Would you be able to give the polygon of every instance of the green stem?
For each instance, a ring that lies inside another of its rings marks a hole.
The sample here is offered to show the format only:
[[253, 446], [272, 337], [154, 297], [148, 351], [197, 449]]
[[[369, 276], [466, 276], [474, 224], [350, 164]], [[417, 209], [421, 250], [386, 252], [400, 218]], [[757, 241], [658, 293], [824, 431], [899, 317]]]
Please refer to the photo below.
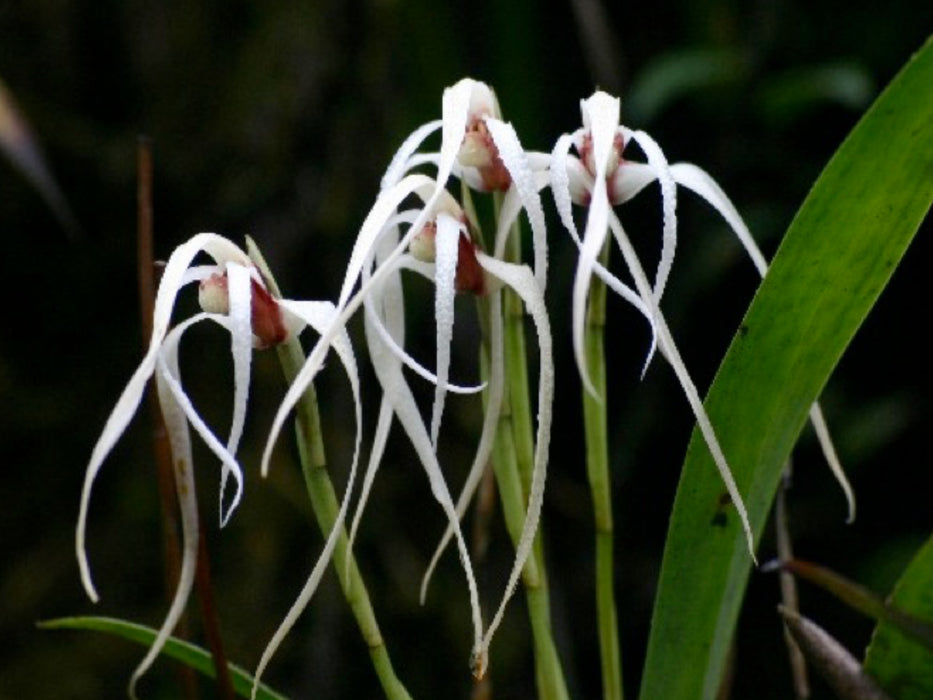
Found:
[[[396, 675], [378, 625], [366, 588], [354, 556], [349, 552], [347, 532], [342, 525], [334, 551], [333, 564], [345, 597], [353, 613], [369, 651], [373, 665], [388, 700], [411, 700], [411, 696]], [[339, 503], [327, 469], [316, 394], [313, 385], [309, 385], [297, 407], [296, 434], [303, 476], [316, 521], [323, 535], [327, 537], [334, 527], [339, 509]], [[304, 363], [305, 356], [298, 338], [291, 338], [276, 348], [286, 382], [293, 382]], [[247, 248], [250, 256], [261, 272], [271, 293], [276, 297], [282, 296], [253, 240], [247, 238]]]
[[[503, 303], [503, 337], [506, 382], [499, 425], [492, 459], [507, 526], [513, 542], [518, 543], [525, 518], [527, 501], [534, 464], [534, 433], [530, 405], [524, 331], [524, 310], [520, 298], [511, 290], [505, 289]], [[534, 642], [537, 686], [540, 700], [567, 700], [569, 696], [551, 626], [550, 605], [543, 546], [540, 526], [523, 572], [523, 583]], [[515, 262], [520, 260], [520, 231], [516, 222], [507, 245], [505, 259]], [[501, 202], [501, 195], [494, 196], [494, 210], [497, 218]], [[488, 304], [481, 304], [481, 318], [490, 312]], [[484, 352], [489, 354], [488, 335], [484, 333]]]
[[[587, 366], [597, 397], [583, 389], [583, 404], [585, 428], [587, 472], [593, 500], [595, 525], [596, 575], [596, 602], [604, 700], [621, 700], [623, 696], [620, 648], [614, 589], [613, 521], [609, 470], [606, 401], [606, 369], [604, 347], [606, 288], [602, 282], [594, 278], [591, 287], [585, 334], [585, 342]], [[605, 265], [608, 261], [608, 245], [604, 245], [599, 261]]]

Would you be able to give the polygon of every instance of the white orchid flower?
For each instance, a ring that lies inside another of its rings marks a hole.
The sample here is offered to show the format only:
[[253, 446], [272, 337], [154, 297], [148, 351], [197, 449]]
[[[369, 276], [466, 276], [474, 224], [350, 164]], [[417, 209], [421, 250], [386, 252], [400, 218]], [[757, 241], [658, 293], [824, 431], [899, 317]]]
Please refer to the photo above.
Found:
[[[245, 253], [227, 239], [212, 233], [201, 233], [173, 251], [164, 269], [154, 307], [153, 329], [148, 351], [119, 398], [93, 450], [85, 478], [76, 533], [76, 548], [82, 582], [90, 598], [96, 603], [99, 597], [92, 581], [85, 545], [87, 516], [91, 491], [102, 464], [136, 412], [149, 379], [154, 373], [173, 452], [177, 489], [182, 517], [184, 546], [181, 576], [170, 610], [151, 649], [132, 677], [130, 691], [132, 696], [137, 680], [152, 664], [181, 615], [193, 584], [198, 537], [198, 523], [188, 424], [192, 425], [222, 462], [220, 509], [221, 526], [225, 524], [240, 501], [243, 485], [242, 472], [234, 457], [244, 425], [252, 347], [273, 344], [289, 333], [283, 320], [255, 273]], [[177, 357], [179, 341], [186, 330], [201, 320], [212, 320], [230, 331], [234, 371], [234, 403], [232, 423], [226, 445], [222, 444], [199, 416], [182, 388]], [[196, 281], [201, 283], [200, 299], [205, 310], [170, 331], [169, 326], [177, 295], [182, 287]], [[230, 504], [224, 502], [224, 486], [230, 474], [235, 478], [236, 488]], [[202, 251], [214, 260], [214, 265], [191, 267], [195, 257]]]
[[[617, 99], [598, 91], [582, 105], [584, 127], [571, 134], [561, 137], [553, 151], [551, 172], [555, 199], [563, 222], [579, 244], [583, 246], [570, 215], [570, 201], [585, 205], [594, 205], [596, 222], [588, 248], [581, 247], [581, 259], [574, 291], [574, 349], [583, 380], [588, 389], [592, 388], [582, 356], [583, 307], [591, 266], [596, 265], [596, 271], [615, 291], [634, 304], [631, 289], [604, 274], [594, 260], [605, 238], [605, 229], [598, 225], [602, 212], [633, 198], [656, 179], [659, 183], [662, 200], [663, 223], [662, 249], [653, 287], [654, 302], [659, 306], [673, 262], [676, 245], [676, 186], [684, 187], [701, 197], [723, 217], [746, 251], [759, 274], [764, 277], [768, 268], [766, 260], [736, 208], [712, 177], [698, 166], [688, 163], [669, 164], [657, 143], [644, 131], [633, 131], [619, 123], [619, 104]], [[847, 499], [849, 523], [855, 518], [855, 497], [837, 456], [819, 403], [814, 403], [810, 411], [810, 417], [826, 460]], [[647, 156], [647, 163], [624, 159], [623, 152], [633, 140]], [[594, 190], [597, 171], [606, 186]], [[568, 155], [571, 144], [576, 147], [579, 158]], [[650, 351], [645, 366], [652, 356]]]
[[[442, 102], [443, 119], [420, 127], [400, 146], [383, 179], [382, 190], [362, 226], [352, 252], [332, 325], [323, 333], [288, 392], [275, 419], [262, 464], [266, 470], [272, 447], [287, 415], [321, 367], [325, 350], [361, 305], [365, 305], [365, 325], [371, 360], [384, 392], [378, 424], [358, 510], [351, 531], [351, 541], [377, 470], [394, 413], [406, 432], [427, 475], [434, 496], [448, 517], [448, 538], [455, 538], [467, 581], [473, 621], [473, 670], [480, 677], [485, 671], [488, 646], [529, 553], [540, 514], [550, 435], [553, 371], [550, 330], [543, 300], [547, 260], [543, 210], [538, 192], [547, 182], [536, 173], [510, 125], [500, 121], [494, 94], [483, 84], [467, 79], [446, 90]], [[503, 389], [502, 350], [499, 288], [510, 285], [526, 304], [538, 331], [540, 361], [538, 433], [527, 517], [506, 591], [491, 624], [485, 634], [473, 568], [459, 522], [491, 452]], [[474, 461], [462, 493], [455, 507], [436, 450], [447, 392], [473, 392], [484, 387], [460, 387], [449, 382], [450, 346], [453, 335], [453, 300], [457, 292], [489, 295], [494, 310], [491, 342], [493, 349], [486, 416]], [[524, 208], [532, 226], [535, 270], [483, 254], [459, 205], [445, 188], [452, 175], [481, 190], [496, 189], [505, 192], [502, 209], [512, 220], [503, 226], [501, 215], [496, 244], [497, 255], [501, 257], [510, 225]], [[437, 330], [435, 373], [425, 368], [405, 351], [401, 270], [409, 269], [434, 281]], [[424, 423], [402, 369], [405, 365], [436, 386], [430, 424]], [[437, 153], [417, 153], [424, 140], [440, 128], [441, 147]], [[423, 165], [434, 165], [434, 177], [408, 171]], [[412, 195], [421, 200], [422, 206], [399, 210]]]
[[[148, 351], [118, 400], [93, 451], [83, 489], [75, 544], [83, 585], [94, 602], [100, 599], [91, 579], [85, 544], [87, 515], [92, 487], [102, 464], [136, 412], [149, 379], [155, 375], [158, 394], [170, 444], [183, 528], [183, 555], [179, 580], [170, 608], [152, 646], [131, 677], [129, 692], [134, 698], [137, 681], [155, 661], [184, 611], [194, 583], [199, 528], [189, 424], [221, 460], [220, 521], [224, 526], [241, 500], [244, 477], [234, 456], [243, 431], [249, 387], [252, 350], [275, 346], [308, 325], [321, 329], [330, 321], [334, 305], [322, 302], [298, 302], [274, 299], [247, 254], [230, 241], [213, 233], [201, 233], [175, 249], [165, 265], [154, 306], [153, 329]], [[222, 444], [200, 416], [183, 388], [178, 361], [178, 346], [186, 330], [207, 319], [230, 331], [234, 373], [233, 415], [227, 444]], [[175, 302], [182, 287], [198, 281], [201, 312], [169, 329]], [[356, 366], [345, 338], [339, 337], [334, 345], [350, 376], [359, 413]], [[224, 487], [231, 474], [236, 482], [236, 491], [228, 504], [224, 498]], [[202, 252], [214, 260], [211, 265], [192, 265], [196, 257]], [[329, 541], [322, 558], [327, 559], [334, 543]], [[352, 487], [352, 468], [348, 489]]]
[[[695, 385], [682, 360], [659, 307], [659, 303], [672, 265], [676, 246], [676, 189], [674, 176], [662, 151], [648, 135], [640, 131], [632, 131], [620, 125], [618, 99], [599, 91], [581, 103], [583, 128], [560, 137], [552, 152], [551, 170], [552, 188], [561, 220], [579, 246], [580, 254], [573, 290], [573, 346], [578, 368], [586, 390], [596, 395], [586, 367], [584, 348], [584, 324], [586, 303], [591, 279], [599, 253], [611, 229], [635, 284], [634, 290], [617, 281], [610, 286], [617, 290], [625, 290], [623, 296], [631, 301], [636, 295], [651, 317], [659, 349], [675, 371], [692, 409], [731, 499], [740, 517], [750, 553], [754, 559], [754, 541], [745, 506]], [[663, 218], [661, 255], [652, 288], [638, 257], [612, 207], [629, 199], [655, 178], [661, 186]], [[639, 144], [649, 160], [645, 165], [622, 160], [622, 151], [630, 139]], [[584, 233], [581, 239], [572, 217], [572, 200], [589, 206]], [[577, 148], [578, 159], [568, 155], [571, 144]]]

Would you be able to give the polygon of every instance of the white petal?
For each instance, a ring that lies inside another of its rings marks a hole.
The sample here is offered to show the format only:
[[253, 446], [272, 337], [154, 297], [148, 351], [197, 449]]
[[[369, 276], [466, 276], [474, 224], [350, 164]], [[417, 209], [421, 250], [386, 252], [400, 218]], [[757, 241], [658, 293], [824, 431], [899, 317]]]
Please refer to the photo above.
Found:
[[221, 273], [222, 269], [216, 265], [196, 265], [188, 268], [185, 272], [182, 279], [182, 286], [195, 281], [199, 282], [208, 278], [213, 274]]
[[[405, 341], [405, 328], [404, 305], [401, 276], [397, 274], [385, 274], [384, 281], [364, 301], [364, 325], [367, 329], [365, 335], [369, 351], [373, 352], [371, 343], [381, 341], [401, 348]], [[383, 394], [380, 404], [379, 415], [360, 496], [354, 516], [350, 532], [346, 566], [349, 570], [350, 558], [358, 528], [370, 494], [371, 488], [383, 456], [393, 417], [392, 405]], [[382, 239], [375, 252], [375, 258], [377, 265], [390, 256], [397, 245], [399, 236], [397, 228], [393, 227]], [[369, 281], [371, 270], [367, 267], [364, 271], [364, 283]], [[411, 256], [402, 256], [401, 260]]]
[[381, 189], [385, 189], [396, 184], [410, 167], [414, 167], [411, 159], [423, 142], [442, 125], [442, 120], [436, 120], [421, 126], [409, 135], [395, 154], [381, 181]]
[[463, 79], [455, 85], [444, 90], [442, 98], [442, 117], [443, 121], [442, 140], [438, 165], [437, 182], [438, 189], [442, 189], [450, 176], [460, 150], [465, 134], [468, 121], [470, 104], [477, 82], [469, 79]]
[[815, 403], [811, 406], [810, 413], [811, 422], [815, 430], [820, 445], [830, 469], [843, 491], [848, 505], [848, 515], [847, 522], [851, 523], [855, 521], [856, 506], [854, 493], [835, 450], [828, 428], [819, 403]]
[[634, 249], [628, 237], [614, 213], [610, 213], [609, 223], [628, 267], [636, 283], [637, 288], [643, 299], [653, 309], [660, 350], [673, 369], [691, 406], [702, 434], [705, 440], [730, 497], [740, 517], [751, 557], [755, 560], [753, 535], [745, 506], [717, 437], [694, 384], [678, 351], [663, 316], [655, 303], [650, 284]]
[[538, 339], [540, 362], [539, 373], [537, 431], [535, 445], [534, 465], [529, 492], [526, 516], [516, 550], [516, 555], [502, 601], [487, 630], [480, 652], [484, 658], [494, 634], [503, 617], [505, 607], [512, 594], [531, 549], [540, 518], [548, 462], [553, 402], [554, 378], [552, 338], [543, 294], [528, 266], [511, 264], [480, 254], [478, 260], [483, 268], [512, 288], [522, 299], [535, 324]]
[[[762, 278], [767, 274], [768, 265], [761, 251], [734, 205], [712, 177], [699, 167], [688, 163], [678, 163], [671, 166], [670, 170], [676, 182], [699, 195], [715, 208], [726, 221], [739, 239]], [[830, 469], [843, 491], [848, 505], [848, 522], [854, 521], [856, 508], [854, 493], [841, 465], [820, 407], [818, 403], [814, 403], [810, 410], [810, 418], [825, 458]]]
[[[611, 188], [614, 204], [621, 204], [637, 196], [643, 189], [657, 178], [657, 174], [654, 168], [649, 165], [635, 161], [623, 160], [612, 181]], [[670, 168], [673, 175], [674, 165]]]
[[440, 214], [437, 218], [435, 274], [436, 365], [437, 381], [431, 421], [431, 440], [436, 450], [438, 435], [446, 397], [446, 386], [449, 374], [451, 347], [454, 318], [455, 279], [457, 266], [460, 232], [460, 224], [448, 215]]
[[[251, 276], [248, 268], [235, 263], [227, 263], [227, 270], [229, 306], [229, 328], [231, 335], [231, 349], [234, 373], [234, 400], [230, 433], [227, 444], [227, 450], [231, 455], [235, 455], [243, 432], [249, 391], [251, 358], [253, 349], [251, 319]], [[222, 471], [219, 497], [220, 501], [221, 527], [225, 525], [232, 511], [224, 509], [224, 491], [229, 472], [225, 464]]]
[[570, 189], [570, 179], [568, 173], [568, 155], [574, 136], [569, 134], [564, 134], [557, 141], [551, 155], [550, 175], [552, 192], [560, 218], [564, 226], [579, 244], [580, 236], [572, 217], [572, 203]]
[[583, 240], [580, 246], [580, 252], [574, 282], [572, 300], [572, 322], [574, 354], [584, 387], [588, 392], [600, 401], [603, 397], [598, 396], [590, 378], [586, 360], [584, 345], [584, 330], [586, 314], [586, 304], [589, 291], [592, 273], [605, 240], [607, 232], [607, 220], [610, 213], [610, 207], [604, 181], [597, 183], [590, 205]]
[[[440, 386], [438, 377], [407, 352], [403, 346], [393, 337], [380, 317], [374, 314], [370, 320], [373, 325], [373, 330], [380, 335], [385, 345], [410, 369], [430, 383], [436, 386]], [[404, 255], [391, 263], [401, 269], [411, 269], [429, 280], [434, 281], [434, 265], [416, 260], [409, 255]], [[485, 388], [485, 384], [470, 386], [454, 384], [448, 382], [443, 385], [446, 391], [458, 394], [472, 394], [480, 392]], [[403, 301], [397, 303], [403, 308]]]
[[[393, 214], [396, 207], [408, 194], [427, 188], [434, 190], [434, 182], [422, 175], [410, 175], [388, 190], [381, 193], [369, 214], [355, 245], [351, 261], [346, 277], [337, 316], [312, 349], [303, 366], [289, 388], [275, 416], [263, 454], [262, 471], [267, 474], [272, 449], [287, 416], [320, 369], [329, 346], [336, 334], [342, 331], [349, 319], [375, 287], [381, 284], [386, 276], [399, 273], [391, 264], [407, 250], [411, 240], [429, 219], [429, 205], [424, 209], [409, 229], [372, 275], [364, 281], [358, 292], [344, 304], [343, 295], [350, 292], [371, 254], [372, 247], [378, 244], [379, 237], [385, 230], [385, 223]], [[440, 199], [440, 192], [435, 191], [428, 202]]]
[[499, 155], [512, 180], [512, 185], [516, 190], [528, 217], [532, 230], [535, 276], [541, 289], [546, 289], [547, 266], [547, 245], [544, 213], [534, 176], [518, 137], [512, 125], [492, 118], [487, 118], [485, 122], [495, 144], [499, 151]]
[[[358, 280], [365, 262], [370, 256], [372, 249], [385, 229], [387, 221], [394, 215], [399, 204], [408, 196], [419, 188], [426, 187], [434, 189], [435, 182], [424, 175], [416, 174], [407, 176], [395, 185], [381, 192], [364, 221], [353, 247], [339, 298], [338, 307], [343, 307], [349, 298]], [[412, 235], [423, 226], [427, 218], [426, 213], [420, 220], [419, 226], [414, 231]]]
[[94, 448], [88, 465], [82, 490], [76, 534], [76, 551], [82, 582], [89, 597], [96, 602], [99, 598], [92, 581], [85, 546], [87, 517], [91, 490], [104, 460], [111, 451], [137, 409], [148, 381], [154, 371], [159, 348], [167, 331], [178, 292], [185, 281], [186, 271], [200, 251], [206, 251], [216, 258], [233, 258], [244, 254], [232, 243], [213, 233], [203, 233], [195, 236], [174, 250], [164, 268], [154, 306], [153, 329], [147, 353], [130, 379], [113, 409]]
[[202, 312], [179, 324], [167, 334], [158, 357], [157, 374], [161, 382], [161, 391], [168, 390], [172, 393], [175, 403], [185, 414], [191, 424], [202, 438], [210, 450], [221, 460], [224, 471], [234, 477], [236, 484], [236, 490], [224, 517], [221, 518], [221, 525], [225, 524], [238, 505], [242, 497], [243, 481], [242, 470], [233, 456], [218, 439], [196, 411], [180, 382], [180, 372], [178, 364], [178, 345], [184, 333], [193, 325], [205, 319], [210, 319], [230, 330], [230, 319], [226, 316], [206, 313]]
[[704, 171], [691, 163], [678, 163], [670, 166], [670, 171], [675, 181], [699, 195], [717, 210], [730, 226], [751, 258], [760, 275], [764, 277], [768, 267], [766, 260], [740, 215], [730, 200], [716, 182]]
[[182, 520], [183, 543], [182, 552], [182, 564], [178, 583], [169, 611], [148, 652], [132, 675], [129, 686], [129, 696], [136, 699], [135, 689], [139, 679], [154, 663], [185, 610], [194, 583], [199, 539], [198, 515], [190, 440], [185, 414], [175, 401], [173, 393], [165, 386], [160, 372], [157, 376], [157, 385], [160, 403], [171, 447], [177, 494]]
[[636, 141], [647, 157], [649, 166], [655, 170], [661, 188], [663, 217], [662, 248], [654, 285], [654, 296], [657, 303], [661, 300], [673, 262], [676, 249], [677, 235], [676, 202], [676, 186], [665, 156], [656, 142], [646, 132], [623, 129], [626, 142], [631, 138]]
[[599, 91], [581, 103], [584, 126], [589, 129], [592, 139], [594, 175], [597, 179], [604, 179], [608, 174], [608, 166], [613, 159], [613, 153], [615, 137], [620, 121], [619, 117], [620, 107], [619, 99]]
[[[276, 651], [310, 601], [331, 558], [339, 536], [342, 532], [355, 481], [360, 449], [362, 424], [358, 369], [348, 336], [343, 332], [334, 337], [333, 346], [344, 366], [352, 389], [355, 410], [356, 430], [354, 453], [346, 488], [336, 519], [323, 549], [299, 595], [265, 649], [255, 672], [252, 693], [254, 699], [264, 671]], [[336, 310], [330, 302], [290, 301], [282, 300], [281, 304], [290, 312], [300, 317], [318, 332], [322, 333], [331, 326]]]
[[589, 376], [584, 347], [584, 331], [587, 299], [593, 269], [606, 237], [610, 207], [604, 176], [613, 156], [614, 141], [619, 122], [619, 101], [600, 91], [582, 103], [584, 123], [589, 128], [592, 140], [594, 170], [597, 175], [590, 204], [574, 282], [572, 301], [572, 338], [575, 357], [585, 390], [600, 400]]
[[399, 421], [409, 438], [428, 477], [432, 494], [442, 507], [455, 534], [461, 562], [468, 584], [474, 635], [474, 649], [480, 649], [483, 629], [477, 587], [469, 554], [449, 491], [431, 442], [412, 394], [402, 375], [400, 365], [393, 353], [383, 350], [377, 337], [370, 340], [371, 360], [385, 395], [392, 404]]
[[380, 405], [376, 428], [373, 438], [368, 461], [360, 494], [350, 530], [347, 560], [344, 565], [348, 570], [351, 560], [349, 555], [353, 548], [361, 519], [368, 501], [375, 478], [382, 461], [391, 426], [393, 415], [393, 409], [391, 403], [383, 396]]
[[[504, 359], [501, 302], [501, 290], [490, 294], [489, 300], [490, 314], [490, 345], [489, 392], [486, 403], [482, 430], [474, 459], [456, 505], [457, 519], [461, 521], [481, 480], [489, 459], [494, 443], [499, 420], [504, 389]], [[433, 555], [422, 580], [420, 598], [423, 605], [433, 572], [454, 532], [452, 527], [448, 526]]]

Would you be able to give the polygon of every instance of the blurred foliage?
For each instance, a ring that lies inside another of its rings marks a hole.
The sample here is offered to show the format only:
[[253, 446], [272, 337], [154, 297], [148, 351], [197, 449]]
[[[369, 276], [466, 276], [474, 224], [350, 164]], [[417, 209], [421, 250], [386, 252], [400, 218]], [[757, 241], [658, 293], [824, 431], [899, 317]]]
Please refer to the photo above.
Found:
[[[933, 7], [920, 0], [803, 3], [665, 0], [636, 7], [605, 3], [602, 28], [617, 59], [612, 73], [594, 59], [585, 3], [321, 0], [317, 3], [33, 0], [0, 3], [0, 74], [34, 131], [85, 236], [70, 241], [35, 190], [6, 162], [0, 163], [0, 220], [3, 226], [0, 287], [9, 304], [0, 338], [0, 497], [0, 699], [121, 697], [140, 649], [116, 640], [35, 630], [36, 619], [91, 612], [79, 584], [72, 541], [80, 486], [89, 450], [141, 352], [135, 281], [135, 141], [143, 131], [154, 140], [156, 251], [161, 258], [197, 230], [255, 236], [288, 296], [333, 298], [352, 242], [391, 154], [412, 127], [438, 115], [441, 90], [466, 74], [490, 82], [527, 148], [549, 150], [556, 136], [579, 122], [579, 102], [598, 85], [620, 91], [626, 123], [650, 131], [672, 160], [696, 161], [721, 181], [769, 256], [819, 171], [880, 85], [886, 84], [933, 27]], [[920, 235], [830, 382], [823, 404], [860, 500], [858, 522], [844, 526], [845, 506], [811, 438], [797, 449], [790, 513], [798, 553], [887, 591], [931, 527], [928, 491], [918, 487], [931, 408], [926, 349], [910, 339], [930, 251], [929, 231]], [[619, 600], [627, 686], [637, 688], [663, 537], [693, 419], [673, 377], [657, 362], [641, 383], [638, 376], [649, 335], [637, 313], [610, 302], [610, 421], [619, 541]], [[321, 545], [304, 499], [293, 446], [282, 444], [269, 480], [259, 480], [256, 451], [283, 390], [274, 357], [258, 357], [244, 460], [248, 473], [244, 505], [223, 533], [216, 528], [216, 463], [201, 451], [199, 475], [222, 626], [230, 657], [249, 670], [296, 593]], [[425, 607], [418, 606], [418, 582], [444, 522], [404, 441], [395, 435], [356, 549], [397, 668], [415, 697], [469, 697], [468, 614], [462, 577], [452, 557], [442, 566]], [[589, 504], [584, 474], [577, 375], [559, 329], [568, 326], [573, 247], [554, 233], [550, 298], [558, 348], [557, 427], [545, 512], [546, 539], [553, 570], [554, 615], [574, 697], [596, 697], [599, 682], [595, 635], [587, 632], [593, 611]], [[104, 597], [96, 612], [156, 625], [164, 613], [157, 500], [147, 421], [140, 417], [106, 464], [90, 510], [90, 556]], [[716, 216], [683, 196], [681, 249], [665, 302], [669, 323], [700, 386], [707, 386], [757, 284], [755, 272]], [[269, 683], [292, 697], [376, 697], [378, 686], [341, 597], [330, 577], [269, 671]], [[787, 698], [789, 687], [773, 578], [753, 576], [738, 632], [734, 697]], [[215, 426], [229, 421], [229, 362], [223, 338], [207, 329], [182, 348], [186, 383]], [[517, 599], [491, 652], [494, 697], [526, 697], [534, 684], [527, 622]], [[331, 464], [346, 464], [353, 443], [344, 421], [350, 401], [338, 372], [322, 376], [323, 416]], [[800, 603], [854, 651], [867, 644], [870, 627], [818, 592], [806, 591]], [[626, 97], [653, 68], [685, 60], [672, 97], [638, 120]], [[469, 444], [458, 432], [477, 429], [476, 405], [466, 399], [450, 402], [446, 441], [454, 471], [467, 467]], [[651, 264], [660, 214], [647, 196], [621, 212]], [[512, 553], [499, 521], [481, 575], [498, 592]], [[174, 676], [165, 662], [140, 685], [146, 699], [177, 697]], [[735, 56], [738, 68], [708, 77], [688, 57]], [[412, 308], [411, 333], [432, 337], [430, 316]], [[472, 343], [466, 342], [453, 368], [474, 368]], [[371, 403], [375, 382], [363, 379]]]

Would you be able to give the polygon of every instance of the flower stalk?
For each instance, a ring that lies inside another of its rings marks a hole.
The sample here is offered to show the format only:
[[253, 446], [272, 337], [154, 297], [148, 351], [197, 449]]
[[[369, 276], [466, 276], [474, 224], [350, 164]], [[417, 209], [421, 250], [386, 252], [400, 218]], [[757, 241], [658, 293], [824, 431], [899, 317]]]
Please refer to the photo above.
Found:
[[[504, 510], [514, 509], [514, 516], [524, 521], [534, 467], [534, 445], [524, 326], [524, 309], [521, 300], [513, 290], [505, 289], [503, 298], [505, 370], [507, 389], [503, 402], [503, 413], [508, 415], [511, 440], [500, 431], [497, 442], [501, 439], [506, 443], [501, 465], [497, 458], [499, 451], [494, 453], [497, 481], [501, 484], [509, 479], [507, 472], [517, 472], [522, 490], [518, 500], [506, 504], [504, 492], [502, 496]], [[540, 524], [522, 577], [535, 648], [536, 675], [540, 699], [545, 700], [567, 699], [568, 694], [561, 664], [552, 633], [547, 574]], [[517, 219], [506, 244], [506, 260], [513, 262], [520, 260], [521, 232]], [[497, 193], [494, 198], [496, 214], [501, 213], [501, 196]], [[520, 528], [514, 534], [510, 528], [513, 540], [517, 545]]]
[[[608, 454], [606, 362], [604, 348], [606, 285], [598, 279], [591, 284], [584, 339], [587, 367], [596, 395], [583, 391], [582, 396], [585, 433], [587, 474], [593, 501], [595, 528], [596, 590], [597, 621], [604, 700], [621, 700], [623, 696], [622, 681], [621, 652], [618, 631], [618, 618], [615, 599], [614, 568], [614, 539], [610, 476]], [[597, 259], [603, 267], [608, 267], [609, 247], [607, 239]]]
[[[411, 696], [396, 674], [378, 624], [365, 583], [349, 546], [349, 541], [345, 528], [341, 523], [334, 550], [333, 563], [341, 588], [354, 616], [370, 655], [373, 666], [388, 700], [411, 700]], [[313, 383], [308, 385], [296, 407], [295, 431], [303, 477], [315, 518], [323, 535], [328, 537], [338, 522], [339, 504], [334, 487], [326, 468], [326, 458], [316, 393]], [[296, 336], [292, 336], [276, 348], [279, 360], [286, 382], [293, 383], [307, 359]], [[259, 270], [274, 297], [281, 298], [281, 293], [255, 243], [247, 238], [247, 251]]]

